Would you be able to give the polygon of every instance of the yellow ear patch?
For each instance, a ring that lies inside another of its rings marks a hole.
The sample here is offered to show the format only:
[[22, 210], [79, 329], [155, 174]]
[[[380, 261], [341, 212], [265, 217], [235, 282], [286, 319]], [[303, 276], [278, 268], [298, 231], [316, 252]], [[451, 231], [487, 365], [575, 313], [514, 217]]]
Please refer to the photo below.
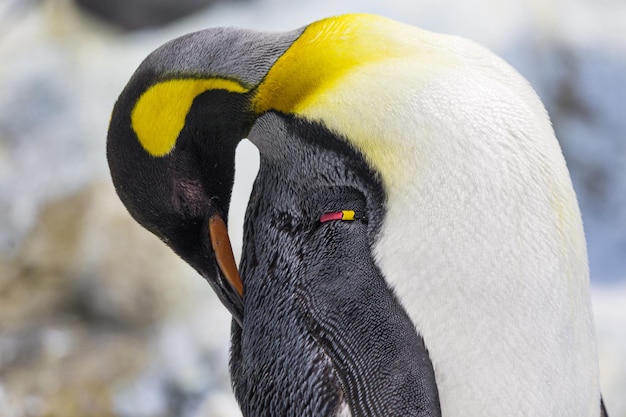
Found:
[[233, 80], [215, 78], [205, 79], [197, 79], [189, 78], [163, 81], [152, 86], [141, 95], [131, 113], [131, 125], [142, 147], [151, 155], [155, 157], [161, 157], [166, 155], [174, 148], [177, 139], [184, 126], [186, 117], [195, 98], [200, 94], [209, 90], [224, 90], [237, 93], [245, 93], [249, 90]]

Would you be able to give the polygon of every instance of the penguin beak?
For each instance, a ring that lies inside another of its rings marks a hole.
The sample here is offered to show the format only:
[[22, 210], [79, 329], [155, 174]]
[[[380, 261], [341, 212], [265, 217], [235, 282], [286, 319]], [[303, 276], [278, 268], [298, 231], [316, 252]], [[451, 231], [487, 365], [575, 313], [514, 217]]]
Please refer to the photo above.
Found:
[[208, 280], [212, 284], [218, 296], [222, 302], [228, 309], [241, 328], [242, 327], [243, 311], [243, 284], [236, 265], [226, 225], [222, 218], [219, 214], [215, 213], [210, 218], [208, 224], [208, 230], [213, 251], [218, 268], [218, 277], [216, 281]]

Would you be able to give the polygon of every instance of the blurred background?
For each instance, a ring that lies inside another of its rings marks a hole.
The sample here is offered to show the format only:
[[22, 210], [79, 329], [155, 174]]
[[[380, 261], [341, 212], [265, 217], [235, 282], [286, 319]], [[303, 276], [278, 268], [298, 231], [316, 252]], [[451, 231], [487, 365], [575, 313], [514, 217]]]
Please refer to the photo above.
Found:
[[[377, 13], [431, 30], [461, 35], [482, 43], [506, 59], [532, 83], [549, 110], [570, 169], [583, 213], [590, 254], [593, 298], [605, 401], [612, 417], [626, 417], [626, 24], [626, 2], [618, 0], [358, 0], [301, 2], [285, 0], [0, 0], [0, 416], [118, 417], [211, 417], [240, 415], [230, 392], [227, 370], [229, 318], [206, 283], [168, 250], [161, 242], [135, 224], [116, 197], [109, 178], [105, 157], [106, 129], [112, 105], [136, 67], [149, 52], [170, 38], [211, 26], [237, 26], [273, 31], [297, 28], [325, 16], [354, 11]], [[237, 154], [238, 169], [230, 226], [236, 252], [240, 246], [243, 211], [258, 162], [254, 147], [244, 141]]]

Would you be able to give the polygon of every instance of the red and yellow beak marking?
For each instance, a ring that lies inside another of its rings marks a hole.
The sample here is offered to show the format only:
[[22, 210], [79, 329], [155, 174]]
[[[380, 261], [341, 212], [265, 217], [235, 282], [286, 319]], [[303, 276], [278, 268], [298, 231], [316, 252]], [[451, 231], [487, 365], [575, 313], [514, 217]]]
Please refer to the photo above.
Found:
[[342, 210], [344, 211], [327, 213], [323, 214], [320, 218], [320, 222], [323, 223], [335, 220], [347, 221], [351, 221], [355, 220], [355, 212], [351, 210]]

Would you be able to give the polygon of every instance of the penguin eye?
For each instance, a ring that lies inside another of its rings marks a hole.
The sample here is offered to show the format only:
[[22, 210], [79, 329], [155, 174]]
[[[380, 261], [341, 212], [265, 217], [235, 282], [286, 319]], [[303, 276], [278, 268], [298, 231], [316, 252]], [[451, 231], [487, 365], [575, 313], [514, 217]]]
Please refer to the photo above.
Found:
[[191, 214], [190, 207], [184, 195], [182, 194], [178, 194], [177, 197], [177, 207], [178, 211], [184, 213], [186, 218], [187, 217], [192, 217], [190, 216]]
[[181, 214], [186, 218], [195, 218], [204, 216], [208, 210], [210, 203], [200, 181], [186, 178], [178, 178], [174, 180], [173, 195], [173, 205], [177, 212]]

